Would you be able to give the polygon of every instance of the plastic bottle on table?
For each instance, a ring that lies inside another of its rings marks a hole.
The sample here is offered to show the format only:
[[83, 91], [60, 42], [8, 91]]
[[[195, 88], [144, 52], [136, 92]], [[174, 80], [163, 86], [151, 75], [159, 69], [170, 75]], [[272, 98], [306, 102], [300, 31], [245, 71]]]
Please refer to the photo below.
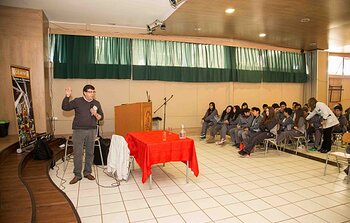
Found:
[[182, 123], [180, 133], [179, 134], [179, 138], [182, 139], [186, 139], [186, 132], [184, 128], [184, 126]]

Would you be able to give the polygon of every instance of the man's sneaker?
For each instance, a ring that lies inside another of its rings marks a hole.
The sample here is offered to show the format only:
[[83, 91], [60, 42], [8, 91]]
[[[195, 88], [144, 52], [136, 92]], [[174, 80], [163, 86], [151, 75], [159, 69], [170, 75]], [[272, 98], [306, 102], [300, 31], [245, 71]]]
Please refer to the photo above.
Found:
[[317, 150], [317, 148], [316, 147], [312, 147], [308, 149], [308, 152], [316, 152]]
[[202, 135], [201, 134], [200, 139], [205, 139], [206, 137], [206, 135]]

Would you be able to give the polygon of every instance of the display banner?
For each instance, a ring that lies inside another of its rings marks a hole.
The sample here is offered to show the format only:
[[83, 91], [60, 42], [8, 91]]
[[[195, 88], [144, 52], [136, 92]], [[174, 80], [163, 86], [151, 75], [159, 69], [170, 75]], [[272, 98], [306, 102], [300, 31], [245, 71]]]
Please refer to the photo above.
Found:
[[20, 148], [23, 148], [29, 145], [35, 138], [36, 133], [35, 128], [34, 116], [32, 104], [32, 99], [30, 81], [30, 72], [29, 68], [25, 68], [17, 66], [11, 66], [12, 85], [14, 98], [14, 102], [16, 111], [16, 117], [18, 128], [19, 140]]

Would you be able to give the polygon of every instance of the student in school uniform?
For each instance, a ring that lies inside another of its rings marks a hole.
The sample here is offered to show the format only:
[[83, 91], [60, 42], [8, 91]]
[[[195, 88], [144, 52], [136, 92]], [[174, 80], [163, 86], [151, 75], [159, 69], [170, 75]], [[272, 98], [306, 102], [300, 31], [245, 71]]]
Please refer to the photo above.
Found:
[[334, 107], [334, 113], [337, 118], [339, 122], [339, 124], [334, 126], [332, 133], [345, 133], [347, 130], [347, 122], [346, 117], [342, 114], [343, 110], [342, 106], [337, 105], [337, 106]]
[[262, 107], [262, 114], [261, 112], [262, 117], [265, 117], [266, 110], [268, 107], [268, 105], [267, 104], [263, 104]]
[[[233, 117], [229, 120], [229, 124], [225, 125], [222, 126], [221, 131], [221, 135], [225, 135], [237, 126], [238, 120], [241, 115], [241, 110], [239, 106], [237, 105], [236, 104], [233, 108]], [[221, 145], [225, 142], [220, 140], [220, 141], [216, 143], [219, 145]]]
[[[321, 142], [323, 129], [322, 128], [322, 123], [321, 125], [322, 118], [321, 116], [316, 114], [316, 115], [311, 118], [308, 122], [307, 133], [307, 137], [309, 140], [314, 133], [313, 141], [308, 141], [310, 142], [308, 143], [313, 142], [313, 146], [307, 150], [310, 152], [314, 152], [319, 150]], [[304, 115], [307, 117], [309, 113], [308, 112], [308, 108], [304, 107]]]
[[250, 138], [247, 145], [244, 147], [245, 148], [237, 153], [239, 153], [241, 157], [246, 157], [250, 156], [251, 151], [254, 149], [255, 145], [256, 145], [264, 141], [264, 139], [275, 137], [277, 133], [278, 124], [278, 120], [275, 114], [275, 110], [271, 107], [268, 107], [265, 112], [266, 112], [264, 117], [260, 125], [260, 130], [262, 131], [253, 134]]
[[317, 114], [321, 116], [322, 118], [321, 125], [322, 123], [323, 131], [323, 140], [320, 151], [322, 153], [326, 153], [330, 151], [331, 150], [332, 140], [332, 133], [333, 127], [340, 123], [339, 122], [337, 118], [328, 106], [322, 102], [318, 102], [315, 98], [311, 97], [308, 101], [309, 106], [311, 110], [311, 112], [306, 118], [306, 120], [310, 120], [311, 118]]
[[243, 132], [242, 133], [242, 139], [243, 147], [248, 144], [249, 139], [253, 134], [261, 131], [260, 128], [260, 124], [262, 120], [263, 117], [260, 114], [260, 109], [256, 107], [254, 107], [251, 109], [252, 117], [253, 115], [253, 120], [251, 125], [249, 128], [245, 128]]
[[202, 128], [200, 137], [201, 139], [205, 139], [206, 137], [207, 129], [210, 127], [208, 126], [213, 126], [216, 122], [215, 116], [216, 118], [218, 115], [217, 109], [215, 108], [215, 104], [214, 102], [210, 102], [209, 105], [209, 107], [202, 119]]
[[278, 133], [289, 130], [291, 130], [293, 127], [294, 122], [291, 116], [293, 111], [292, 110], [291, 108], [285, 108], [284, 111], [283, 116], [284, 114], [284, 118], [280, 124], [279, 132]]
[[239, 147], [240, 144], [242, 140], [241, 139], [242, 131], [243, 133], [244, 129], [248, 129], [250, 127], [253, 120], [253, 116], [252, 116], [249, 108], [245, 108], [244, 110], [243, 108], [243, 114], [240, 115], [237, 119], [237, 126], [229, 131], [232, 142], [234, 146]]
[[226, 108], [222, 113], [220, 119], [213, 127], [210, 132], [210, 137], [207, 141], [207, 143], [214, 143], [215, 141], [215, 135], [219, 130], [221, 136], [220, 141], [226, 142], [226, 130], [224, 134], [223, 133], [222, 129], [224, 125], [226, 127], [230, 122], [230, 121], [233, 117], [234, 113], [233, 112], [233, 107], [230, 105], [226, 107]]
[[284, 112], [287, 107], [287, 105], [285, 101], [281, 101], [279, 105], [279, 114], [280, 112], [279, 116], [278, 114], [279, 120], [280, 125], [284, 119]]
[[294, 137], [297, 137], [305, 135], [306, 128], [305, 126], [306, 122], [304, 116], [304, 111], [300, 108], [298, 108], [295, 112], [295, 119], [293, 124], [293, 128], [289, 130], [286, 130], [278, 134], [276, 141], [277, 145], [281, 144], [284, 140], [291, 139]]

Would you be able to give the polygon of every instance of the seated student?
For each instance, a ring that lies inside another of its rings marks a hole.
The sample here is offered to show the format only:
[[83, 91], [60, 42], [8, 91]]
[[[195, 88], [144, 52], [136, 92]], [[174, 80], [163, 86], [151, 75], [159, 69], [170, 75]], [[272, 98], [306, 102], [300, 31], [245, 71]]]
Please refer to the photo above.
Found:
[[307, 138], [312, 138], [310, 137], [313, 133], [314, 135], [314, 139], [313, 143], [314, 143], [313, 147], [309, 148], [308, 150], [309, 152], [313, 152], [317, 151], [320, 147], [322, 136], [322, 123], [321, 125], [322, 118], [321, 116], [316, 114], [315, 116], [314, 116], [308, 121], [309, 125], [307, 129]]
[[350, 107], [345, 110], [345, 114], [347, 121], [347, 131], [349, 131], [350, 133]]
[[[214, 125], [210, 132], [210, 137], [207, 141], [207, 143], [214, 143], [215, 141], [215, 134], [219, 131], [220, 131], [224, 125], [228, 125], [233, 117], [233, 108], [230, 104], [229, 107], [228, 105], [224, 111], [223, 111], [219, 121]], [[221, 141], [225, 142], [226, 138], [226, 130], [224, 134], [223, 135], [221, 130], [221, 135], [220, 141]]]
[[210, 102], [209, 105], [209, 107], [204, 116], [202, 119], [202, 128], [200, 137], [201, 139], [205, 139], [206, 137], [207, 130], [209, 126], [213, 126], [216, 122], [215, 116], [216, 118], [218, 115], [217, 109], [215, 108], [215, 104], [214, 102]]
[[239, 147], [239, 146], [241, 142], [241, 135], [244, 129], [248, 128], [250, 127], [253, 120], [253, 116], [251, 116], [251, 113], [249, 108], [245, 108], [244, 110], [243, 108], [243, 114], [239, 115], [239, 116], [236, 120], [237, 125], [236, 126], [236, 127], [229, 130], [230, 135], [232, 142], [234, 146]]
[[240, 109], [242, 115], [244, 115], [244, 109], [248, 108], [248, 104], [245, 102], [243, 102]]
[[242, 135], [243, 147], [248, 144], [248, 141], [252, 134], [262, 131], [260, 129], [260, 124], [263, 117], [260, 114], [260, 109], [256, 107], [253, 107], [251, 110], [253, 118], [253, 120], [251, 125], [249, 128], [245, 128], [243, 132], [242, 131]]
[[305, 126], [306, 122], [304, 116], [304, 111], [300, 108], [298, 108], [295, 112], [295, 118], [293, 126], [294, 127], [290, 130], [286, 130], [278, 134], [276, 141], [277, 145], [280, 145], [284, 140], [288, 139], [292, 139], [293, 137], [304, 136], [305, 134], [306, 128]]
[[273, 103], [272, 106], [274, 108], [276, 117], [278, 120], [280, 124], [281, 120], [281, 118], [282, 120], [284, 116], [283, 113], [280, 113], [280, 107], [277, 103]]
[[246, 157], [249, 156], [255, 145], [259, 144], [259, 143], [263, 142], [264, 139], [269, 138], [276, 136], [277, 132], [278, 124], [278, 120], [276, 116], [275, 117], [275, 112], [273, 108], [269, 106], [266, 110], [265, 116], [261, 122], [260, 127], [261, 132], [257, 132], [251, 135], [250, 139], [249, 139], [247, 144], [244, 148], [244, 149], [238, 152], [242, 157]]
[[264, 117], [266, 112], [266, 110], [268, 107], [268, 105], [267, 104], [263, 104], [262, 109], [263, 112], [261, 113], [262, 117]]
[[300, 104], [297, 102], [293, 102], [292, 107], [293, 112], [292, 117], [293, 121], [295, 118], [295, 111], [299, 108], [301, 108], [301, 104]]
[[[226, 138], [226, 133], [230, 131], [231, 129], [236, 128], [238, 120], [238, 117], [240, 117], [241, 113], [240, 107], [237, 105], [236, 104], [233, 108], [233, 117], [230, 119], [228, 124], [227, 125], [223, 125], [221, 129], [221, 135], [225, 135]], [[225, 141], [221, 141], [217, 142], [218, 145], [222, 145]]]
[[337, 118], [339, 122], [339, 124], [335, 125], [333, 128], [332, 133], [345, 133], [347, 130], [347, 125], [346, 127], [347, 122], [346, 118], [342, 113], [343, 109], [342, 106], [338, 105], [334, 107], [334, 113]]
[[279, 107], [279, 113], [280, 113], [278, 117], [280, 118], [279, 122], [281, 125], [282, 120], [283, 122], [284, 116], [284, 112], [287, 107], [286, 103], [285, 101], [281, 101], [279, 105], [280, 109]]
[[292, 117], [291, 118], [292, 112], [293, 112], [291, 108], [286, 108], [284, 111], [283, 116], [284, 114], [284, 118], [280, 124], [279, 132], [278, 133], [285, 131], [290, 130], [293, 128], [293, 122], [294, 124]]

